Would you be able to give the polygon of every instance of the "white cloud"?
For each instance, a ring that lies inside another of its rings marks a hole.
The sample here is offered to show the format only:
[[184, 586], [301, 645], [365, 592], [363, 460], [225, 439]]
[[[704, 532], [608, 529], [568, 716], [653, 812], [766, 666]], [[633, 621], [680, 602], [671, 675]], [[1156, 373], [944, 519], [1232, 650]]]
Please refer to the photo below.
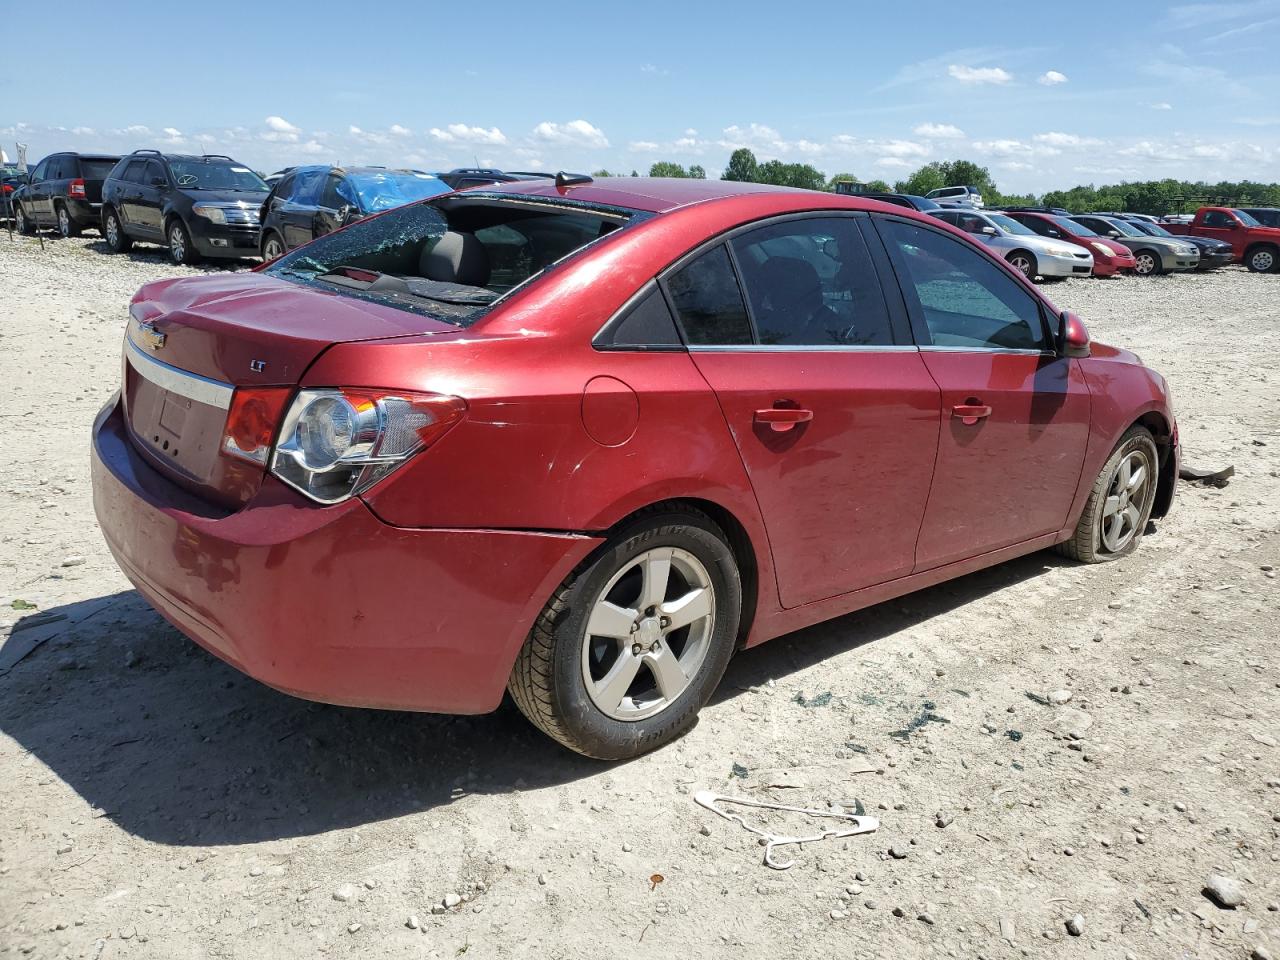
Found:
[[73, 134], [81, 136], [96, 136], [96, 132], [93, 128], [85, 126], [75, 126], [71, 131]]
[[659, 143], [651, 141], [642, 141], [633, 141], [628, 144], [628, 149], [634, 152], [651, 153], [659, 152], [662, 148]]
[[409, 136], [411, 133], [410, 129], [399, 124], [392, 124], [388, 131], [393, 135], [398, 136]]
[[359, 136], [363, 134], [363, 131], [359, 127], [351, 124], [348, 128], [349, 135], [355, 136]]
[[1037, 82], [1042, 85], [1051, 86], [1069, 82], [1067, 76], [1060, 72], [1055, 70], [1049, 70], [1038, 77]]
[[1149, 104], [1152, 109], [1162, 111], [1172, 110], [1173, 108], [1172, 103], [1162, 101]]
[[264, 124], [271, 130], [278, 133], [286, 133], [299, 134], [301, 130], [283, 118], [279, 116], [272, 115], [265, 118]]
[[698, 131], [694, 128], [686, 128], [684, 131], [684, 137], [695, 137], [698, 135]]
[[928, 155], [928, 149], [919, 143], [905, 140], [891, 140], [878, 144], [878, 149], [889, 156], [906, 157], [922, 157]]
[[1102, 141], [1095, 138], [1083, 137], [1073, 134], [1058, 132], [1049, 132], [1034, 135], [1033, 140], [1037, 143], [1043, 144], [1053, 147], [1090, 147], [1102, 145]]
[[1006, 84], [1013, 79], [1013, 75], [1000, 67], [974, 67], [952, 64], [948, 68], [948, 74], [953, 78], [963, 83], [978, 84]]
[[959, 139], [965, 136], [964, 132], [959, 128], [951, 124], [935, 123], [928, 122], [918, 125], [912, 130], [916, 135], [933, 139]]
[[544, 121], [536, 125], [533, 130], [534, 138], [548, 143], [567, 144], [599, 149], [609, 147], [609, 142], [603, 131], [585, 120], [580, 119], [562, 123]]
[[901, 158], [892, 156], [883, 157], [876, 161], [876, 164], [881, 167], [897, 169], [908, 168], [912, 165]]
[[1006, 156], [1029, 153], [1031, 147], [1019, 140], [1006, 138], [987, 141], [975, 141], [973, 145], [974, 149], [981, 153], [988, 153], [999, 156]]
[[313, 156], [325, 153], [329, 150], [325, 145], [320, 143], [315, 140], [309, 140], [296, 148], [298, 152]]
[[669, 74], [668, 70], [651, 63], [646, 63], [641, 65], [640, 72], [652, 75], [665, 76]]
[[498, 127], [486, 128], [479, 126], [472, 126], [462, 123], [452, 123], [443, 128], [434, 128], [429, 129], [429, 135], [437, 141], [445, 143], [459, 143], [497, 145], [507, 144], [507, 138]]

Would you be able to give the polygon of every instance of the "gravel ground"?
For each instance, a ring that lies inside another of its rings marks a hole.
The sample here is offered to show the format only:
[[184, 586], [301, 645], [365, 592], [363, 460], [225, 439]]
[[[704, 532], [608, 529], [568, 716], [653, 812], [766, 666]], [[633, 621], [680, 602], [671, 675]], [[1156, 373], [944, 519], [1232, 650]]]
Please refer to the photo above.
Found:
[[[79, 958], [480, 957], [710, 956], [1235, 958], [1280, 956], [1280, 700], [1275, 641], [1280, 449], [1280, 278], [1230, 269], [1208, 276], [1066, 281], [1049, 289], [1055, 301], [1085, 316], [1095, 337], [1135, 349], [1171, 381], [1188, 463], [1237, 468], [1224, 490], [1182, 484], [1174, 511], [1126, 562], [1086, 568], [1041, 553], [783, 638], [737, 657], [698, 727], [677, 744], [630, 764], [603, 765], [573, 757], [530, 729], [510, 707], [486, 717], [454, 718], [343, 709], [300, 702], [246, 679], [179, 636], [131, 592], [99, 538], [90, 503], [86, 454], [91, 419], [116, 386], [125, 303], [141, 282], [177, 272], [156, 251], [111, 258], [97, 239], [11, 242], [0, 234], [0, 375], [10, 397], [0, 410], [0, 491], [0, 663], [42, 639], [0, 682], [0, 955]], [[861, 804], [883, 824], [876, 834], [804, 845], [789, 872], [767, 870], [753, 836], [692, 803], [699, 788], [798, 805]]]

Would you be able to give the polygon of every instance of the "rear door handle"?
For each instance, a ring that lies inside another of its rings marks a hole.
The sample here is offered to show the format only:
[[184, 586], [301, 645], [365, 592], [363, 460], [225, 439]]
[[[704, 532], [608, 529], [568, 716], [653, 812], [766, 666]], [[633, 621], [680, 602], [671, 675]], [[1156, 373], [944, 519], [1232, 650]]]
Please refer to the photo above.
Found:
[[754, 421], [761, 424], [767, 424], [774, 432], [783, 432], [793, 429], [797, 424], [811, 421], [814, 415], [812, 410], [802, 408], [774, 407], [774, 408], [755, 410]]
[[961, 419], [962, 423], [966, 425], [976, 424], [979, 420], [989, 417], [992, 412], [992, 407], [974, 402], [954, 405], [952, 409], [952, 417]]

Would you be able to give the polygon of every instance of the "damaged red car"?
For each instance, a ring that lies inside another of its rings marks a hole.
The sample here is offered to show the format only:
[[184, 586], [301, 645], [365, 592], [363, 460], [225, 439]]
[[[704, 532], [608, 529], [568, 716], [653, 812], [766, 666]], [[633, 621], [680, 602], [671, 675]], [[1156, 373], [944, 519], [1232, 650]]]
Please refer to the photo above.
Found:
[[1059, 311], [1004, 262], [938, 220], [871, 200], [734, 182], [560, 177], [448, 194], [359, 222], [251, 272], [168, 280], [145, 285], [130, 304], [121, 389], [93, 424], [93, 488], [98, 519], [118, 563], [144, 597], [182, 632], [245, 673], [295, 696], [348, 705], [464, 714], [494, 710], [507, 690], [531, 721], [568, 748], [599, 758], [628, 758], [666, 743], [691, 727], [737, 649], [1049, 546], [1087, 563], [1122, 558], [1138, 545], [1150, 520], [1170, 510], [1178, 464], [1178, 434], [1165, 381], [1130, 352], [1091, 342], [1079, 317]]

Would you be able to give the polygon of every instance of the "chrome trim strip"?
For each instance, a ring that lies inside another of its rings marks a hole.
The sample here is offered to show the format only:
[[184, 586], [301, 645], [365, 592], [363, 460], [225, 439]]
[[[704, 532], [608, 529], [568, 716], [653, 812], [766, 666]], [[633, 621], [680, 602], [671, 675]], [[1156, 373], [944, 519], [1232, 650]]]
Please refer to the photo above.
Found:
[[226, 410], [230, 408], [234, 387], [230, 384], [204, 377], [178, 368], [160, 361], [147, 354], [133, 342], [131, 338], [125, 337], [125, 357], [136, 372], [145, 379], [167, 391], [200, 403]]
[[741, 345], [689, 345], [688, 349], [690, 353], [704, 352], [709, 353], [811, 353], [852, 352], [882, 352], [886, 353], [917, 352], [921, 349], [915, 345], [840, 345], [745, 344]]
[[928, 345], [919, 347], [920, 351], [946, 353], [971, 353], [987, 355], [991, 354], [1012, 355], [1040, 356], [1057, 357], [1056, 353], [1052, 351], [1029, 349], [1001, 348], [988, 348], [972, 346], [944, 346]]

